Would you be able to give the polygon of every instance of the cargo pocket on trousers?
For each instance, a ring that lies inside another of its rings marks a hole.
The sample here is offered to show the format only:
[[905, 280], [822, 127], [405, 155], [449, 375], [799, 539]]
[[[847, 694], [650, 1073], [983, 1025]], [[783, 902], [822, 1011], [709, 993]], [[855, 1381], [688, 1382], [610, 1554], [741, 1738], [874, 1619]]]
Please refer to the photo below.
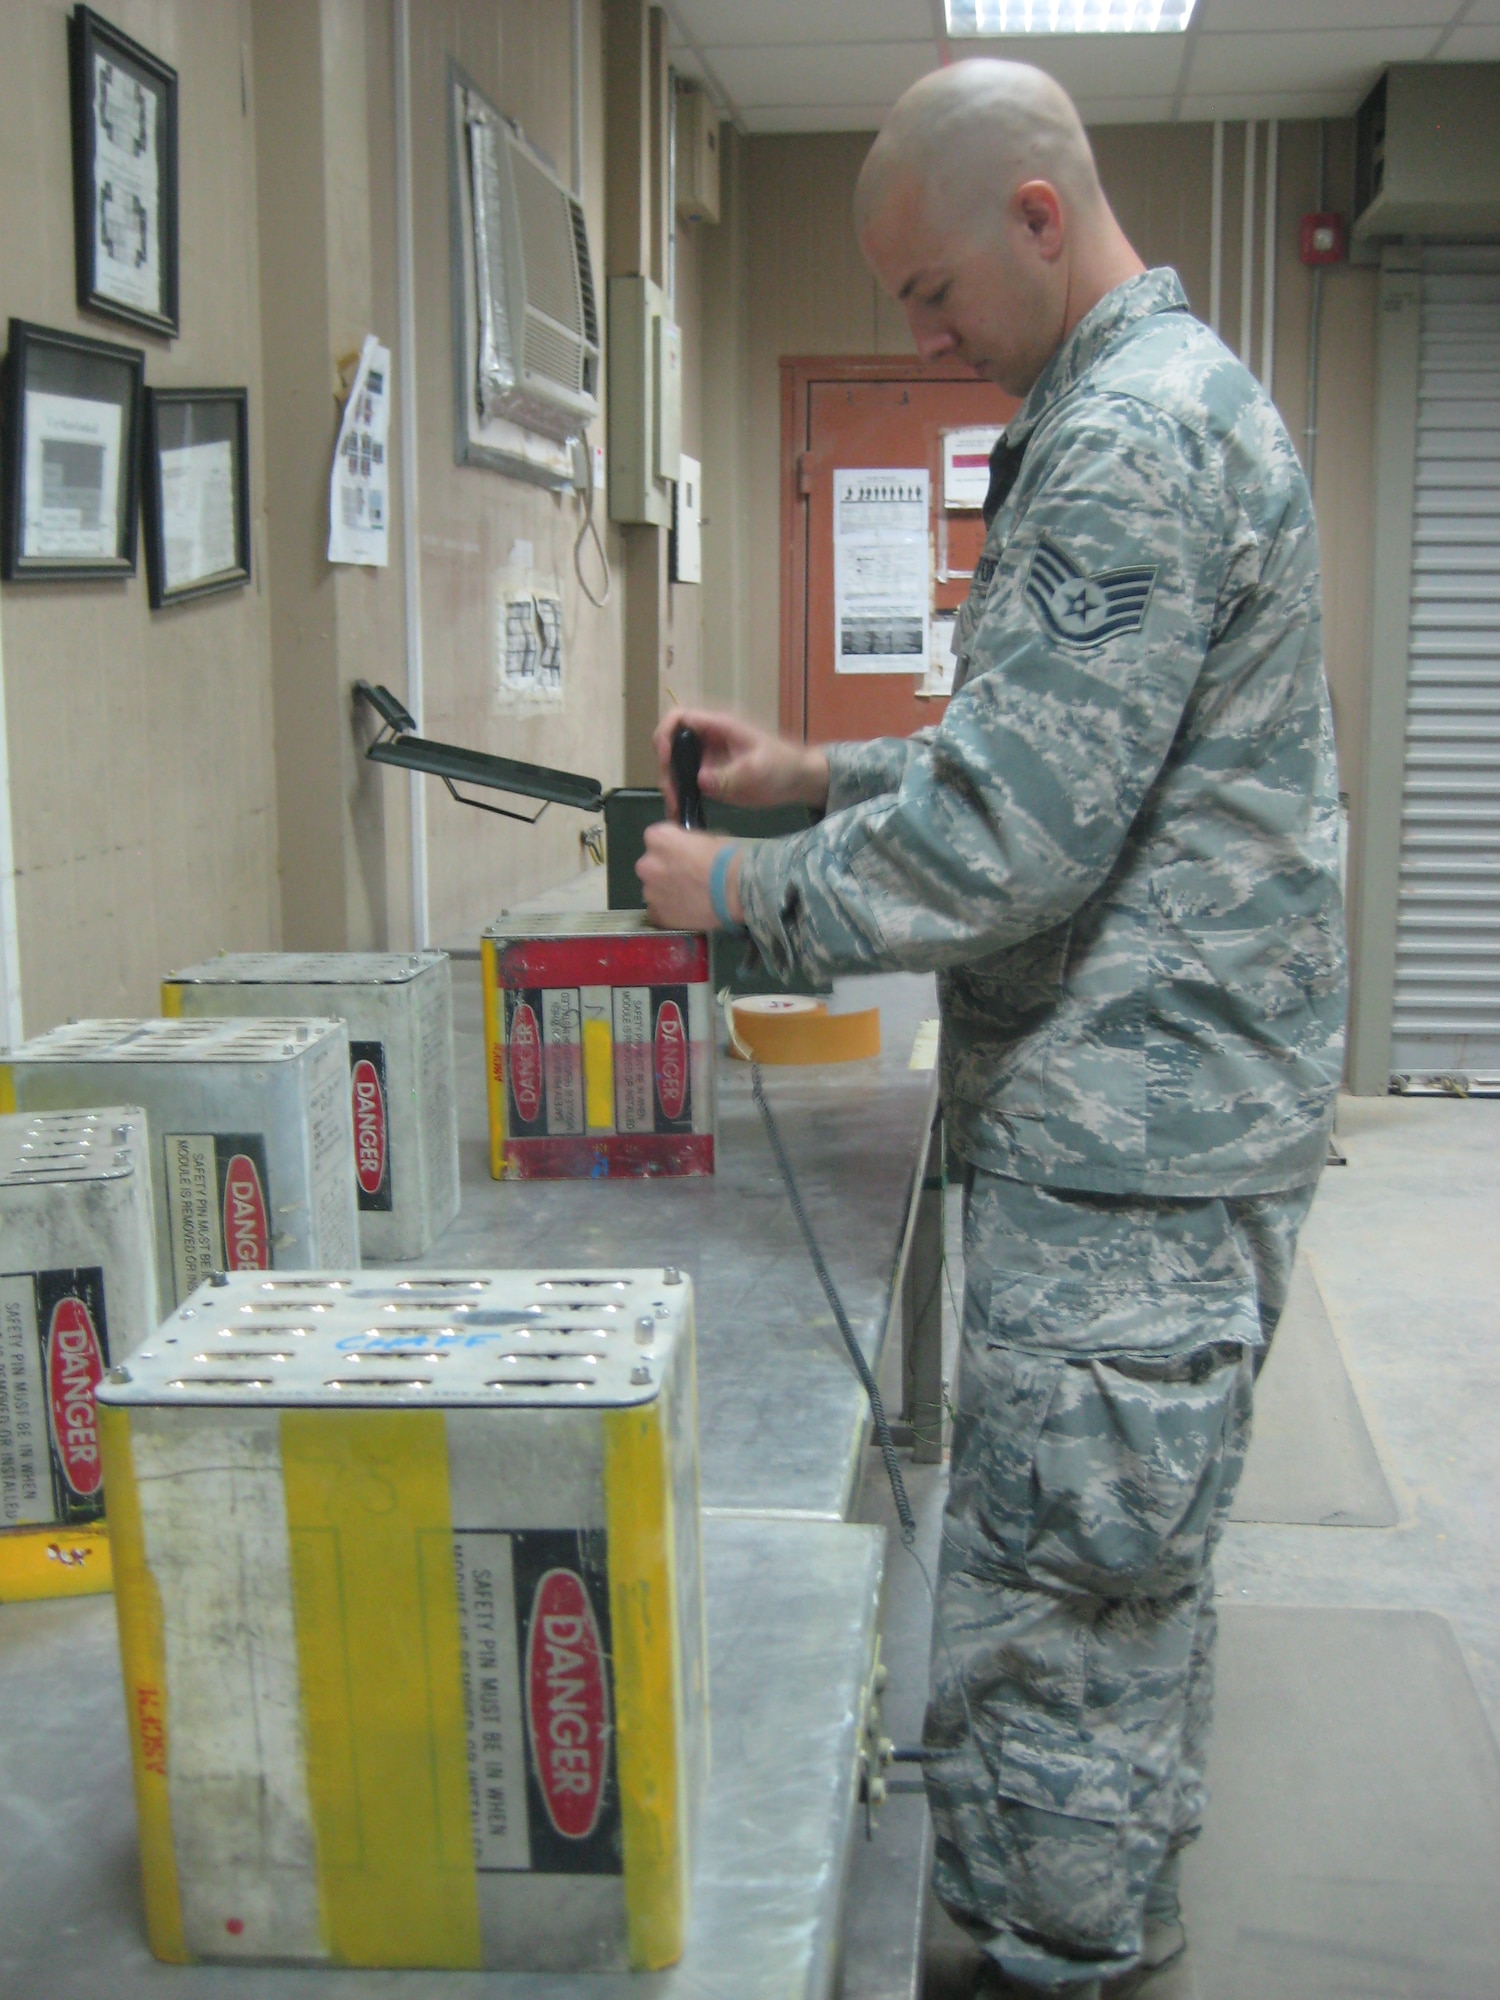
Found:
[[1107, 1597], [1170, 1595], [1200, 1581], [1239, 1468], [1253, 1387], [1251, 1348], [1228, 1345], [1203, 1348], [1187, 1356], [1097, 1355], [1067, 1365], [1033, 1449], [1028, 1572], [1038, 1582]]
[[1036, 1718], [1019, 1718], [1003, 1723], [997, 1784], [1000, 1857], [1009, 1920], [1017, 1927], [1084, 1954], [1115, 1955], [1126, 1949], [1132, 1928], [1125, 1841], [1131, 1791], [1131, 1772], [1127, 1760]]

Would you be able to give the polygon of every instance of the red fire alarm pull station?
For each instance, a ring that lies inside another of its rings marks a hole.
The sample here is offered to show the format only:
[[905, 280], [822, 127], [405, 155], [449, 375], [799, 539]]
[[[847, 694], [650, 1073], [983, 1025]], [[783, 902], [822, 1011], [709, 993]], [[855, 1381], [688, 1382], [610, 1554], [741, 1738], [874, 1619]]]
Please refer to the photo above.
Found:
[[1299, 226], [1299, 256], [1304, 265], [1315, 266], [1336, 264], [1344, 261], [1346, 254], [1345, 226], [1342, 215], [1330, 213], [1304, 215]]

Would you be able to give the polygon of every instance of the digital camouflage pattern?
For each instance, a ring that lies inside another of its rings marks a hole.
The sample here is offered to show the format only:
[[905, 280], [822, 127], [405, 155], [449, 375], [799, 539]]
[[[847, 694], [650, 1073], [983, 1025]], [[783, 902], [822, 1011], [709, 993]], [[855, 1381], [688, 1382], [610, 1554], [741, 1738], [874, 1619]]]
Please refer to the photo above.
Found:
[[1287, 1194], [1179, 1200], [1055, 1191], [979, 1172], [965, 1201], [965, 1318], [935, 1626], [925, 1772], [936, 1838], [934, 1888], [1007, 1974], [1044, 1992], [1071, 1991], [1129, 1968], [1143, 1953], [1143, 1920], [1171, 1924], [1176, 1853], [1197, 1833], [1204, 1806], [1215, 1628], [1211, 1566], [1248, 1446], [1253, 1384], [1286, 1299], [1297, 1233], [1312, 1199], [1311, 1186]]
[[829, 815], [806, 834], [745, 848], [738, 881], [747, 923], [767, 961], [783, 972], [940, 971], [944, 1105], [957, 1151], [981, 1168], [1054, 1187], [1182, 1195], [1278, 1191], [1313, 1181], [1323, 1160], [1341, 1058], [1344, 993], [1335, 760], [1322, 658], [1316, 533], [1307, 486], [1284, 426], [1255, 379], [1189, 311], [1175, 273], [1161, 269], [1118, 286], [1085, 317], [1037, 381], [1004, 441], [1015, 479], [996, 514], [956, 634], [958, 690], [935, 731], [831, 749]]

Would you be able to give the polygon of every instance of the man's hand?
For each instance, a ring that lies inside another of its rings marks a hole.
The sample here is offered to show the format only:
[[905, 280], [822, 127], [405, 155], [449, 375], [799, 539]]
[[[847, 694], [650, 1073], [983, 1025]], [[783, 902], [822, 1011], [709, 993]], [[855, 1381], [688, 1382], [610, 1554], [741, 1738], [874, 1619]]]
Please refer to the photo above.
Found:
[[[716, 853], [727, 844], [721, 837], [685, 830], [666, 820], [646, 827], [644, 852], [635, 869], [643, 885], [649, 921], [661, 928], [712, 932], [719, 928], [709, 894], [709, 876]], [[738, 859], [730, 861], [725, 887], [726, 906], [736, 921], [743, 920], [738, 895]]]
[[822, 749], [780, 738], [728, 713], [675, 708], [663, 718], [655, 733], [654, 743], [660, 765], [660, 783], [670, 817], [676, 818], [677, 800], [670, 760], [672, 734], [683, 724], [697, 732], [704, 747], [698, 782], [705, 798], [739, 806], [762, 807], [801, 803], [818, 810], [826, 804], [829, 782], [828, 758]]

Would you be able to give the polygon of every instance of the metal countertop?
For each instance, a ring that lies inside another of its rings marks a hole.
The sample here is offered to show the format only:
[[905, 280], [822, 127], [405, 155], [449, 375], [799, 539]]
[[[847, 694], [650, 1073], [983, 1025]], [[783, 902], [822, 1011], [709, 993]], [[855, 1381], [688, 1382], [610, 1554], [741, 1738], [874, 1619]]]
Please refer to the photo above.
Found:
[[[750, 1093], [749, 1067], [719, 1052], [718, 1172], [710, 1177], [654, 1180], [493, 1182], [485, 1164], [484, 1058], [477, 963], [453, 966], [463, 1204], [460, 1215], [421, 1262], [424, 1266], [678, 1264], [692, 1275], [696, 1291], [703, 1505], [712, 1509], [844, 1518], [851, 1507], [868, 1420], [866, 1403], [806, 1253]], [[832, 1004], [839, 1010], [881, 1006], [882, 1056], [823, 1069], [767, 1068], [765, 1085], [819, 1242], [863, 1351], [876, 1366], [891, 1314], [916, 1178], [922, 1173], [937, 1089], [936, 1071], [909, 1068], [916, 1029], [938, 1009], [930, 977], [884, 975], [840, 982]]]
[[825, 2000], [833, 1992], [844, 1879], [856, 1808], [854, 1775], [861, 1698], [874, 1646], [884, 1538], [879, 1528], [765, 1517], [708, 1520], [704, 1527], [714, 1765], [700, 1824], [687, 1952], [677, 1967], [658, 1975], [543, 1975], [160, 1964], [148, 1954], [141, 1903], [135, 1821], [112, 1601], [105, 1597], [0, 1606], [0, 1677], [7, 1726], [0, 1730], [0, 1996], [14, 2000], [264, 2000], [622, 2000]]

